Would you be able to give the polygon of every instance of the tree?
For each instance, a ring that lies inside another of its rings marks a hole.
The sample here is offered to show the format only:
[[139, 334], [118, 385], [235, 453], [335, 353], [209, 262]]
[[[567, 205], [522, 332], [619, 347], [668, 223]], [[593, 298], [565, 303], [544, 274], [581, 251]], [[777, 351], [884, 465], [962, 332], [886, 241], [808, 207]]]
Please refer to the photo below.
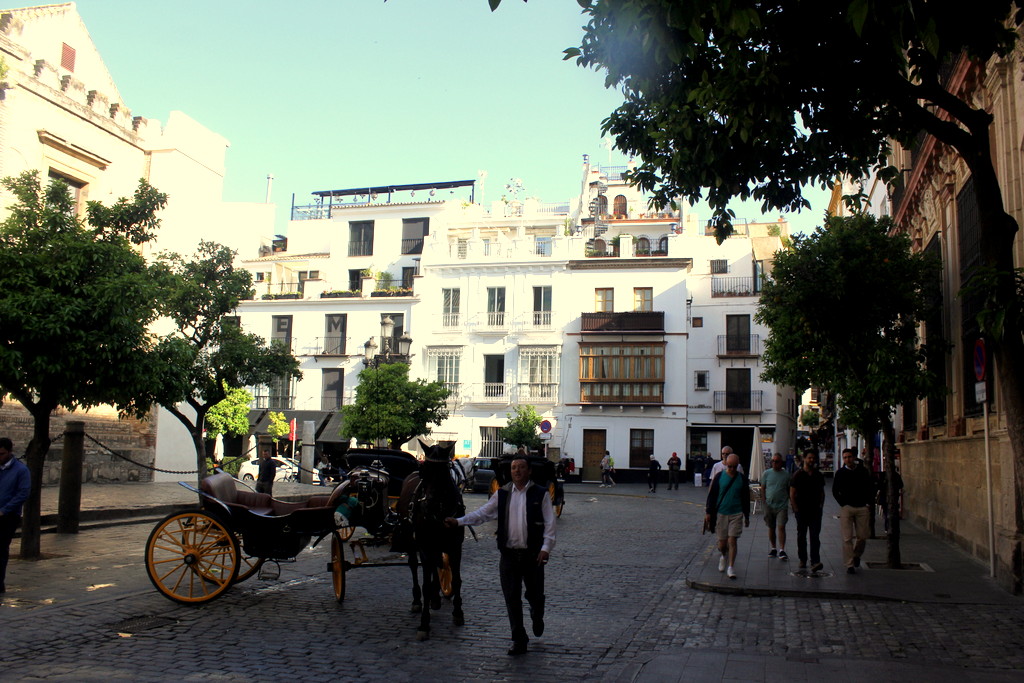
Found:
[[360, 371], [355, 402], [341, 407], [342, 423], [340, 435], [344, 440], [354, 438], [361, 442], [372, 443], [385, 438], [391, 448], [398, 449], [403, 444], [417, 436], [431, 434], [430, 425], [439, 424], [448, 418], [447, 400], [450, 393], [443, 383], [409, 379], [409, 366], [403, 363], [389, 363], [376, 368], [368, 367]]
[[289, 435], [291, 430], [289, 423], [282, 412], [270, 411], [268, 414], [268, 422], [267, 433], [271, 438], [275, 445], [275, 455], [277, 455], [277, 444], [283, 438]]
[[[857, 179], [874, 170], [882, 180], [895, 181], [899, 170], [889, 165], [890, 140], [912, 150], [923, 132], [958, 154], [971, 173], [977, 200], [981, 261], [989, 271], [988, 320], [1004, 313], [999, 326], [983, 328], [998, 380], [1014, 462], [1015, 502], [1024, 501], [1024, 324], [1014, 270], [1014, 243], [1019, 227], [1007, 210], [993, 159], [990, 128], [994, 116], [976, 102], [970, 87], [954, 91], [944, 75], [963, 57], [977, 66], [972, 80], [983, 83], [988, 62], [1013, 52], [1024, 10], [1012, 0], [990, 0], [971, 4], [922, 0], [898, 2], [791, 0], [578, 0], [589, 17], [580, 46], [564, 52], [582, 66], [605, 70], [607, 87], [620, 87], [626, 101], [602, 123], [621, 151], [641, 157], [640, 165], [627, 176], [662, 204], [681, 196], [691, 201], [707, 198], [719, 240], [731, 233], [729, 203], [733, 198], [761, 200], [763, 210], [797, 210], [808, 205], [801, 192], [805, 184], [828, 186], [844, 174]], [[1024, 532], [1024, 514], [1017, 512], [1017, 534]], [[1019, 568], [1024, 561], [1017, 541], [1014, 564]], [[501, 1], [489, 0], [493, 10]]]
[[25, 456], [32, 477], [32, 489], [25, 508], [21, 556], [30, 559], [39, 556], [40, 494], [45, 458], [50, 446], [50, 416], [58, 406], [71, 410], [112, 403], [124, 414], [143, 418], [150, 408], [149, 398], [161, 381], [153, 371], [154, 344], [146, 328], [156, 317], [157, 281], [134, 246], [152, 239], [159, 222], [154, 215], [166, 204], [166, 197], [141, 180], [132, 200], [122, 198], [110, 207], [89, 201], [84, 220], [78, 216], [67, 183], [54, 180], [44, 189], [36, 172], [2, 180], [17, 200], [0, 229], [0, 391], [21, 403], [32, 417], [33, 431]]
[[[253, 397], [249, 391], [243, 388], [233, 388], [224, 384], [225, 398], [211, 407], [206, 416], [206, 438], [209, 443], [219, 436], [224, 436], [224, 460], [230, 457], [237, 458], [241, 455], [241, 437], [247, 436], [250, 428], [249, 417], [249, 412]], [[230, 449], [228, 443], [235, 443], [235, 448]]]
[[[234, 252], [225, 246], [202, 241], [193, 259], [187, 260], [176, 254], [164, 254], [161, 259], [167, 290], [164, 302], [164, 312], [174, 323], [177, 330], [161, 339], [160, 351], [165, 361], [163, 366], [166, 383], [159, 403], [188, 429], [193, 438], [200, 480], [206, 475], [205, 449], [202, 437], [203, 425], [210, 408], [226, 398], [226, 387], [257, 386], [301, 376], [297, 360], [285, 345], [275, 342], [269, 344], [260, 336], [242, 331], [236, 320], [227, 317], [237, 306], [240, 301], [251, 297], [251, 274], [233, 267]], [[191, 407], [191, 414], [178, 408], [181, 402]]]
[[820, 422], [820, 412], [813, 410], [806, 410], [801, 415], [800, 424], [807, 427], [816, 428]]
[[500, 430], [500, 435], [503, 442], [518, 447], [523, 447], [531, 451], [540, 447], [542, 443], [537, 433], [538, 428], [542, 419], [532, 405], [521, 405], [514, 407], [513, 412], [507, 414], [508, 425]]
[[[894, 471], [895, 430], [892, 419], [892, 408], [908, 399], [936, 395], [945, 390], [926, 366], [927, 349], [917, 342], [916, 326], [927, 310], [927, 290], [937, 276], [938, 262], [919, 254], [911, 254], [906, 236], [890, 236], [891, 220], [861, 215], [845, 218], [831, 218], [810, 237], [796, 236], [792, 250], [777, 252], [772, 277], [765, 284], [755, 319], [771, 329], [764, 348], [764, 380], [788, 386], [821, 386], [834, 396], [842, 422], [864, 434], [883, 433], [883, 450], [887, 471]], [[888, 542], [889, 565], [900, 567], [898, 514], [892, 514]], [[898, 497], [890, 494], [888, 501], [896, 509]]]

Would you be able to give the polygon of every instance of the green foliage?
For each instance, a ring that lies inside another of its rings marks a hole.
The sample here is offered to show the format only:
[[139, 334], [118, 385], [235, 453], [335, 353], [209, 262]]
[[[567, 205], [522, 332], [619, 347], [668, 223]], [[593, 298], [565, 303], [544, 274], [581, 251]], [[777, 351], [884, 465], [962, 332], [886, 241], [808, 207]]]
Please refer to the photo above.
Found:
[[818, 411], [810, 410], [806, 410], [801, 414], [800, 421], [801, 425], [814, 428], [818, 426], [820, 422], [820, 415]]
[[343, 422], [340, 434], [343, 439], [353, 439], [370, 444], [384, 438], [392, 448], [397, 448], [414, 437], [430, 434], [430, 425], [440, 424], [448, 417], [447, 400], [450, 392], [442, 383], [408, 379], [409, 367], [403, 363], [390, 363], [374, 368], [368, 367], [360, 372], [354, 403], [342, 407]]
[[756, 319], [771, 329], [765, 344], [763, 380], [795, 387], [819, 386], [836, 396], [843, 421], [863, 433], [874, 433], [890, 415], [891, 407], [911, 398], [935, 395], [943, 389], [925, 368], [927, 348], [917, 343], [916, 326], [927, 310], [926, 288], [938, 277], [938, 262], [919, 254], [911, 254], [906, 236], [890, 236], [891, 221], [862, 215], [846, 218], [831, 218], [812, 235], [795, 237], [793, 251], [777, 253], [772, 278], [765, 283]]
[[269, 426], [268, 424], [267, 432], [272, 438], [276, 442], [290, 434], [290, 425], [282, 412], [269, 411], [268, 416]]
[[[981, 297], [982, 305], [976, 317], [981, 332], [991, 338], [1001, 338], [1010, 331], [1006, 325], [1007, 321], [1024, 321], [1024, 269], [1018, 269], [1008, 272], [1002, 272], [990, 267], [979, 267], [959, 293], [959, 297]], [[1000, 303], [996, 296], [999, 291], [1010, 292], [1014, 294], [1007, 305]], [[1024, 336], [1024, 330], [1019, 325], [1015, 333]]]
[[[663, 206], [681, 196], [691, 202], [707, 199], [720, 240], [732, 232], [729, 202], [735, 198], [760, 201], [764, 210], [796, 210], [809, 206], [801, 193], [805, 183], [826, 187], [843, 174], [859, 178], [875, 167], [884, 180], [897, 173], [888, 165], [889, 137], [910, 145], [922, 128], [965, 153], [966, 145], [987, 143], [988, 115], [943, 88], [940, 67], [965, 52], [982, 60], [1011, 52], [1017, 35], [1007, 20], [1015, 9], [1012, 0], [998, 0], [980, 5], [913, 0], [902, 2], [775, 0], [688, 0], [579, 0], [588, 21], [579, 47], [565, 50], [565, 58], [606, 73], [605, 85], [621, 89], [625, 102], [603, 122], [603, 131], [614, 135], [618, 149], [642, 160], [627, 176]], [[489, 0], [493, 10], [501, 1]]]
[[499, 433], [503, 442], [517, 447], [522, 446], [532, 450], [539, 447], [542, 443], [538, 435], [538, 429], [542, 419], [533, 406], [528, 404], [514, 407], [513, 412], [507, 414], [508, 421], [507, 426], [501, 429]]
[[[244, 332], [235, 321], [227, 318], [242, 300], [252, 298], [251, 276], [247, 271], [234, 269], [235, 253], [227, 247], [203, 241], [191, 260], [176, 254], [161, 254], [162, 275], [167, 293], [164, 300], [164, 314], [173, 321], [177, 330], [160, 341], [166, 386], [160, 403], [188, 428], [193, 437], [200, 469], [205, 461], [200, 427], [209, 409], [227, 397], [226, 388], [267, 385], [284, 378], [301, 377], [298, 361], [289, 350], [278, 343], [269, 344], [260, 336]], [[176, 405], [181, 402], [188, 403], [195, 415], [180, 411]]]
[[243, 388], [233, 388], [224, 384], [225, 398], [210, 408], [206, 415], [207, 438], [215, 438], [221, 435], [247, 435], [250, 427], [248, 415], [249, 411], [249, 406], [253, 399], [252, 393]]
[[113, 403], [123, 413], [143, 417], [165, 383], [153, 340], [146, 327], [157, 317], [158, 279], [133, 245], [149, 241], [158, 223], [155, 215], [166, 204], [166, 197], [141, 180], [133, 200], [122, 199], [109, 208], [90, 201], [85, 222], [78, 216], [67, 183], [54, 179], [44, 189], [37, 173], [31, 172], [2, 180], [17, 200], [0, 229], [0, 394], [9, 394], [26, 408], [33, 418], [33, 435], [26, 452], [33, 490], [25, 510], [21, 557], [39, 557], [39, 494], [45, 457], [50, 445], [49, 426], [51, 413], [60, 405], [70, 410]]

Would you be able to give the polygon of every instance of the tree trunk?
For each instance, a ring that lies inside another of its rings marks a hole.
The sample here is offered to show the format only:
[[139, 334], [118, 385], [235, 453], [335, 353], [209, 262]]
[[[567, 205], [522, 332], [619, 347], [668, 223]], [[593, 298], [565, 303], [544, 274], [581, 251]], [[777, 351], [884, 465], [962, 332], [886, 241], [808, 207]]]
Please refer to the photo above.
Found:
[[41, 489], [45, 460], [51, 444], [49, 433], [50, 415], [52, 411], [37, 404], [25, 405], [33, 418], [33, 435], [26, 452], [26, 461], [31, 477], [31, 488], [24, 507], [21, 535], [21, 558], [31, 560], [39, 559], [40, 553], [41, 517]]
[[883, 456], [886, 474], [887, 500], [889, 527], [887, 542], [887, 566], [892, 569], [902, 569], [900, 546], [900, 519], [899, 512], [900, 504], [895, 474], [896, 470], [895, 459], [895, 429], [891, 418], [887, 417], [882, 421], [883, 443]]
[[197, 482], [201, 482], [206, 476], [206, 453], [204, 440], [202, 438], [202, 429], [198, 425], [202, 425], [206, 410], [196, 409], [197, 414], [195, 423], [191, 420], [178, 409], [176, 405], [164, 405], [163, 407], [170, 413], [176, 417], [187, 429], [192, 438], [197, 464]]

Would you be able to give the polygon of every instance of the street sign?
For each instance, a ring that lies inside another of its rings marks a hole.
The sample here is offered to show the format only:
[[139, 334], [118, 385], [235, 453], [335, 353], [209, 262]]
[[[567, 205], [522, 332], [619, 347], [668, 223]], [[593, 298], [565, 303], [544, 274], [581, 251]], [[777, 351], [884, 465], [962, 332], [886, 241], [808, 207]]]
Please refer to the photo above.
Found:
[[981, 404], [987, 402], [987, 396], [986, 381], [978, 381], [975, 386], [975, 395], [976, 403]]
[[986, 361], [986, 350], [984, 340], [980, 338], [975, 341], [973, 357], [974, 371], [976, 380], [980, 382], [985, 379]]
[[543, 420], [540, 424], [540, 430], [545, 434], [549, 433], [552, 428], [552, 423], [548, 420]]

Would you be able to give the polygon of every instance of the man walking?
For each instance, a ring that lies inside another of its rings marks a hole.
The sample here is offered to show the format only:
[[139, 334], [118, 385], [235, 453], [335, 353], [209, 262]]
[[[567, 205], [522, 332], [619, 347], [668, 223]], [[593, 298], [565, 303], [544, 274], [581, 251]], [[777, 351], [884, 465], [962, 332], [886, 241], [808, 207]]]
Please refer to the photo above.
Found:
[[652, 493], [656, 493], [658, 472], [661, 470], [661, 465], [653, 453], [650, 457], [648, 477], [649, 491]]
[[[711, 470], [710, 479], [712, 481], [725, 469], [728, 457], [733, 454], [733, 449], [729, 446], [724, 446], [721, 451], [721, 459], [715, 463]], [[744, 475], [744, 471], [742, 465], [738, 465], [738, 472]]]
[[784, 459], [780, 453], [775, 453], [771, 461], [772, 468], [762, 475], [762, 498], [765, 504], [764, 511], [764, 521], [768, 528], [768, 534], [771, 547], [768, 557], [777, 557], [783, 561], [789, 560], [785, 550], [786, 536], [786, 525], [788, 521], [789, 491], [790, 475], [784, 468]]
[[672, 490], [673, 486], [677, 491], [679, 484], [679, 477], [681, 466], [681, 460], [675, 451], [667, 461], [668, 477], [668, 490]]
[[854, 574], [861, 563], [861, 559], [869, 533], [869, 507], [873, 504], [875, 493], [873, 482], [867, 469], [859, 464], [853, 449], [847, 448], [842, 451], [843, 467], [835, 473], [832, 491], [833, 495], [840, 506], [840, 526], [843, 543], [843, 556], [847, 574]]
[[739, 471], [739, 456], [732, 454], [725, 460], [725, 470], [718, 476], [713, 479], [706, 503], [705, 523], [716, 530], [720, 555], [719, 564], [719, 571], [725, 571], [729, 579], [737, 579], [734, 569], [737, 550], [737, 540], [742, 533], [743, 527], [749, 527], [750, 498], [748, 481], [745, 475]]
[[15, 532], [21, 521], [22, 507], [29, 494], [31, 477], [27, 466], [13, 456], [13, 444], [10, 438], [4, 437], [0, 439], [0, 594], [6, 592], [5, 579], [9, 556], [9, 548]]
[[816, 450], [808, 449], [804, 454], [802, 469], [794, 473], [790, 481], [790, 502], [797, 521], [798, 545], [798, 554], [801, 569], [806, 569], [808, 558], [808, 536], [810, 547], [811, 572], [817, 572], [824, 568], [820, 560], [820, 532], [825, 495], [824, 488], [824, 477], [818, 469], [818, 455]]
[[528, 638], [524, 625], [522, 606], [522, 589], [525, 584], [525, 597], [530, 606], [533, 634], [539, 638], [544, 632], [544, 570], [555, 544], [555, 517], [547, 489], [530, 481], [530, 467], [527, 459], [516, 456], [511, 465], [511, 482], [500, 488], [477, 510], [457, 519], [448, 517], [445, 521], [446, 526], [473, 526], [498, 519], [497, 543], [500, 553], [499, 574], [512, 634], [512, 645], [507, 654], [514, 657], [528, 651]]
[[264, 448], [261, 453], [258, 470], [256, 486], [256, 492], [272, 495], [273, 487], [276, 476], [278, 462], [272, 457], [270, 448]]
[[609, 451], [606, 451], [604, 456], [601, 461], [601, 469], [602, 483], [599, 487], [610, 487], [615, 485], [612, 475], [614, 462], [611, 457]]

